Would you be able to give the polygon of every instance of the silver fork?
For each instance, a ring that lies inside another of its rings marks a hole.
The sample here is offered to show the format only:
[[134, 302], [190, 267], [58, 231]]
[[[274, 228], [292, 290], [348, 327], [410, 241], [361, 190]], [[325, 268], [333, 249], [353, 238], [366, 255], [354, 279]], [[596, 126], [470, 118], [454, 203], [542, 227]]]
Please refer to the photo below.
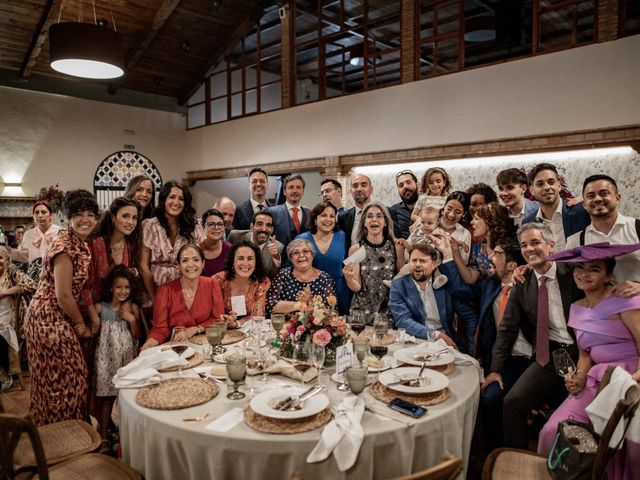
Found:
[[223, 381], [214, 377], [210, 376], [203, 372], [197, 372], [199, 376], [203, 379], [210, 380], [216, 383], [223, 384], [221, 385], [226, 385], [226, 382]]

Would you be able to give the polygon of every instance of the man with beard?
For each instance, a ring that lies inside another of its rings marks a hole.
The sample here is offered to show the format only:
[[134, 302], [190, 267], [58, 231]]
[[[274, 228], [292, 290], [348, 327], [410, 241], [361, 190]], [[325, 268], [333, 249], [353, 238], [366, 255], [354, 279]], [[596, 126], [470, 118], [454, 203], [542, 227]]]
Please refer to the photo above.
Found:
[[265, 210], [255, 213], [250, 224], [250, 230], [233, 230], [230, 235], [229, 242], [236, 244], [244, 240], [253, 243], [260, 249], [262, 258], [263, 267], [269, 278], [273, 279], [280, 269], [281, 263], [281, 255], [284, 247], [273, 235], [274, 228], [272, 214]]
[[[585, 230], [574, 234], [567, 239], [567, 248], [572, 248], [581, 245], [605, 242], [613, 244], [631, 244], [639, 242], [640, 220], [620, 214], [618, 210], [621, 199], [615, 180], [607, 175], [599, 174], [588, 177], [583, 184], [583, 197], [585, 204], [585, 208], [591, 219], [591, 223]], [[619, 283], [615, 286], [615, 294], [622, 296], [636, 295], [640, 294], [640, 285], [633, 282], [640, 282], [640, 252], [636, 251], [616, 258], [616, 265], [613, 271], [614, 276]]]
[[362, 211], [367, 204], [370, 203], [373, 190], [370, 178], [362, 174], [356, 174], [351, 180], [350, 193], [354, 201], [355, 206], [349, 209], [339, 213], [338, 220], [338, 224], [341, 230], [345, 231], [346, 243], [347, 252], [351, 245], [358, 242], [357, 237], [358, 229], [361, 219]]
[[233, 221], [233, 228], [239, 230], [246, 230], [250, 228], [250, 224], [255, 213], [265, 210], [271, 206], [266, 198], [268, 186], [268, 177], [266, 172], [260, 167], [255, 167], [250, 171], [249, 176], [250, 199], [239, 205], [236, 212]]
[[406, 170], [399, 172], [396, 176], [396, 183], [399, 194], [401, 198], [400, 202], [389, 207], [389, 212], [394, 223], [394, 233], [397, 238], [407, 239], [410, 233], [409, 228], [412, 225], [411, 214], [419, 196], [418, 193], [417, 178], [411, 170]]
[[445, 289], [434, 290], [432, 286], [433, 273], [437, 266], [437, 252], [433, 247], [425, 243], [420, 243], [415, 246], [410, 255], [411, 275], [406, 275], [395, 279], [392, 283], [389, 296], [389, 308], [393, 316], [396, 328], [405, 328], [407, 333], [421, 339], [426, 339], [430, 333], [435, 333], [435, 337], [443, 339], [447, 344], [456, 347], [457, 336], [452, 326], [453, 308], [451, 298]]
[[582, 204], [568, 205], [566, 200], [561, 198], [560, 194], [562, 187], [561, 179], [555, 166], [548, 163], [542, 163], [535, 166], [528, 174], [533, 195], [540, 205], [538, 211], [525, 216], [523, 224], [534, 222], [543, 223], [551, 229], [556, 251], [564, 250], [566, 245], [566, 239], [573, 234], [584, 229], [589, 225], [590, 219]]

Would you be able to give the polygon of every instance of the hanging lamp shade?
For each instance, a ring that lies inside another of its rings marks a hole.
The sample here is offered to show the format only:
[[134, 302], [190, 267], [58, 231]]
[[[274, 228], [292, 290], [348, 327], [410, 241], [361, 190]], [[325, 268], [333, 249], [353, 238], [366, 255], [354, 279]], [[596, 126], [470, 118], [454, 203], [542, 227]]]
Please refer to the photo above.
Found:
[[124, 58], [122, 37], [116, 32], [108, 28], [87, 23], [69, 22], [53, 24], [49, 30], [50, 59], [52, 68], [59, 72], [78, 77], [97, 79], [111, 79], [121, 77], [124, 73]]

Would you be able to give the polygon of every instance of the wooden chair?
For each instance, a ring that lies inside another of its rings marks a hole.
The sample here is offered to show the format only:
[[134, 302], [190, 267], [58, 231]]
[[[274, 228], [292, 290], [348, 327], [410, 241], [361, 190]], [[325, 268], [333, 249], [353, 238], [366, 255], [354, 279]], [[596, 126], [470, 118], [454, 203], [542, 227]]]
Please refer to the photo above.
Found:
[[46, 480], [74, 480], [78, 479], [95, 480], [129, 479], [140, 480], [140, 476], [137, 472], [126, 465], [110, 457], [97, 454], [91, 454], [81, 455], [56, 465], [49, 469], [45, 457], [45, 452], [37, 429], [30, 415], [11, 414], [1, 413], [0, 418], [0, 478], [15, 479], [17, 473], [14, 466], [14, 454], [22, 436], [26, 434], [31, 444], [35, 460], [35, 469], [36, 475], [31, 478]]
[[453, 457], [445, 457], [445, 459], [440, 463], [421, 471], [405, 476], [395, 478], [394, 480], [452, 480], [457, 478], [463, 471], [463, 463], [462, 459]]
[[[482, 476], [482, 480], [510, 480], [516, 478], [520, 480], [539, 480], [551, 478], [547, 471], [547, 458], [528, 451], [515, 449], [501, 448], [490, 453], [485, 462]], [[609, 443], [614, 431], [620, 420], [630, 421], [638, 408], [640, 401], [640, 388], [637, 384], [627, 391], [625, 399], [618, 402], [605, 427], [599, 440], [591, 476], [592, 480], [599, 480], [605, 477], [605, 473], [609, 459], [616, 452], [609, 448]]]

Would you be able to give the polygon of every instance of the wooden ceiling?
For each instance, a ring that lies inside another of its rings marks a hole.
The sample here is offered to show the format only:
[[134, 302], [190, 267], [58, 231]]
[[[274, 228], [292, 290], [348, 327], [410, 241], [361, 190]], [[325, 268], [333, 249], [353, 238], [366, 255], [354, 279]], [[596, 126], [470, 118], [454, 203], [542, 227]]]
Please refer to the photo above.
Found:
[[277, 3], [258, 0], [1, 0], [0, 5], [0, 68], [17, 72], [26, 82], [33, 75], [71, 79], [51, 69], [49, 59], [48, 27], [59, 20], [93, 22], [95, 4], [95, 18], [104, 20], [110, 29], [114, 25], [123, 38], [125, 49], [125, 74], [120, 80], [107, 82], [110, 94], [116, 93], [120, 88], [177, 98], [181, 104], [192, 93], [214, 62], [222, 57], [252, 28], [262, 9]]

